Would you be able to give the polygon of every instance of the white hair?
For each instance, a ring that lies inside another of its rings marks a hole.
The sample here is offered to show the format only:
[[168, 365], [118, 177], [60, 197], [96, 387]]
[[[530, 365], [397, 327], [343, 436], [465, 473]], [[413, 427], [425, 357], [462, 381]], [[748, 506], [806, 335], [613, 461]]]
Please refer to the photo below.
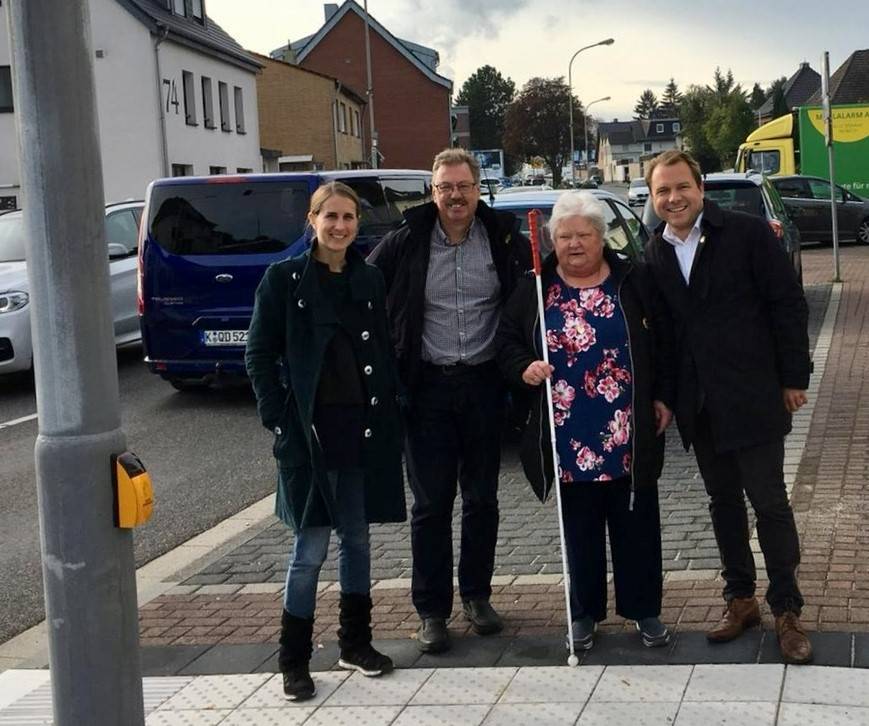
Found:
[[601, 239], [605, 238], [607, 227], [604, 204], [588, 191], [567, 191], [559, 196], [554, 205], [549, 219], [548, 226], [551, 238], [555, 238], [557, 228], [563, 219], [576, 216], [586, 219], [600, 235]]

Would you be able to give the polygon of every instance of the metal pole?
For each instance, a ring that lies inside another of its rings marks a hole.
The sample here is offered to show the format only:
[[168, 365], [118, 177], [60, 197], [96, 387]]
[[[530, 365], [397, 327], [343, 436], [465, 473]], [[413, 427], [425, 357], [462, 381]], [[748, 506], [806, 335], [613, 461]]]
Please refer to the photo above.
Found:
[[370, 27], [367, 0], [364, 0], [365, 30], [365, 42], [367, 73], [367, 94], [370, 119], [370, 130], [371, 146], [370, 150], [371, 168], [376, 169], [379, 165], [378, 138], [375, 128], [374, 105], [373, 99], [374, 95], [372, 75], [371, 53], [370, 46]]
[[45, 600], [55, 726], [142, 725], [144, 717], [138, 647], [136, 585], [131, 531], [114, 528], [110, 456], [125, 449], [125, 437], [121, 430], [116, 363], [109, 298], [108, 264], [104, 225], [104, 202], [87, 0], [11, 0], [9, 10], [22, 184], [26, 191], [25, 222], [28, 232], [28, 274], [30, 283], [39, 431], [35, 451]]
[[569, 94], [568, 99], [569, 115], [570, 153], [571, 182], [575, 185], [575, 171], [574, 156], [575, 152], [573, 111], [572, 100], [572, 64], [576, 57], [582, 52], [587, 49], [602, 45], [611, 45], [615, 42], [613, 38], [609, 38], [581, 48], [574, 53], [569, 62], [568, 71], [568, 86]]
[[841, 282], [840, 270], [838, 224], [834, 164], [833, 134], [832, 113], [829, 92], [829, 52], [824, 51], [821, 61], [822, 67], [822, 101], [824, 121], [825, 138], [828, 154], [829, 177], [831, 190], [831, 209], [834, 273], [833, 282]]
[[599, 102], [611, 100], [611, 97], [607, 96], [595, 100], [586, 105], [586, 110], [584, 122], [585, 138], [586, 169], [586, 179], [590, 179], [590, 159], [588, 147], [588, 122], [589, 116], [588, 111], [592, 105]]

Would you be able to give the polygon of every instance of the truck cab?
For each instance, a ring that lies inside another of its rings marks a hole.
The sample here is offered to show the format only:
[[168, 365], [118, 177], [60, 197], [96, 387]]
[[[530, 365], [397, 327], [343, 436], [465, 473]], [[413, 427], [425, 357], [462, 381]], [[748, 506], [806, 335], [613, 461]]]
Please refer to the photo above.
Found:
[[740, 146], [735, 166], [736, 170], [741, 172], [755, 170], [767, 175], [789, 175], [798, 173], [797, 151], [795, 145], [795, 118], [793, 113], [770, 121], [752, 132]]

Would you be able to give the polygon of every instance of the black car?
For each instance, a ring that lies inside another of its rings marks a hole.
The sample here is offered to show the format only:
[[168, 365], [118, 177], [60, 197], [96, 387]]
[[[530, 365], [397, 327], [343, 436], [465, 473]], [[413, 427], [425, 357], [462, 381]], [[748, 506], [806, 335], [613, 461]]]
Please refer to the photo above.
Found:
[[[819, 177], [793, 175], [770, 177], [770, 180], [781, 196], [787, 209], [800, 231], [803, 241], [820, 242], [832, 242], [831, 185], [829, 181]], [[836, 184], [836, 201], [839, 239], [864, 243], [869, 245], [869, 200], [860, 197]]]
[[[717, 173], [707, 174], [703, 181], [705, 198], [709, 199], [725, 209], [757, 215], [766, 219], [782, 246], [789, 256], [798, 279], [802, 283], [801, 246], [801, 236], [798, 228], [789, 214], [781, 197], [768, 178], [756, 172], [745, 173]], [[652, 198], [648, 197], [643, 212], [643, 221], [650, 230], [654, 230], [661, 222], [654, 210]]]

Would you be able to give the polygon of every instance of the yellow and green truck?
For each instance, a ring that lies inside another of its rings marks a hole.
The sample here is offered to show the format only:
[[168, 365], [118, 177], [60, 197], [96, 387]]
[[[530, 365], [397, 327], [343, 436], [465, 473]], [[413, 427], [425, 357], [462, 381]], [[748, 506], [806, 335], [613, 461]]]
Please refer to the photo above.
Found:
[[[791, 113], [768, 122], [751, 133], [739, 148], [736, 164], [737, 171], [757, 170], [769, 175], [801, 174], [829, 179], [827, 150], [825, 144], [823, 114], [821, 106], [795, 108]], [[858, 196], [869, 197], [869, 103], [832, 106], [836, 183]]]

